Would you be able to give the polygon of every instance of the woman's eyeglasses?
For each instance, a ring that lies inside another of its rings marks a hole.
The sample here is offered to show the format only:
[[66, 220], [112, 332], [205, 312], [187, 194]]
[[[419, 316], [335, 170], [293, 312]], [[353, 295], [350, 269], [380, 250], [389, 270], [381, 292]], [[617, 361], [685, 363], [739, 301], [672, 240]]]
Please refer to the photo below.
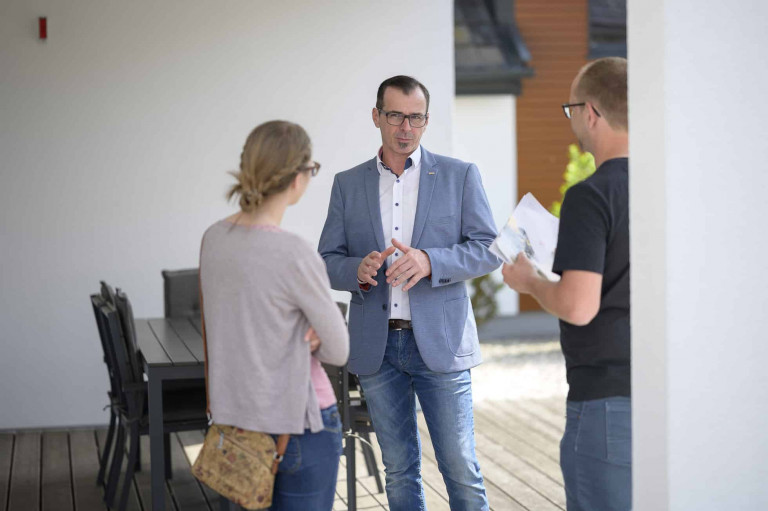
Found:
[[306, 171], [310, 172], [312, 177], [316, 176], [321, 168], [321, 164], [317, 162], [313, 161], [310, 165], [304, 167], [300, 167], [297, 171]]

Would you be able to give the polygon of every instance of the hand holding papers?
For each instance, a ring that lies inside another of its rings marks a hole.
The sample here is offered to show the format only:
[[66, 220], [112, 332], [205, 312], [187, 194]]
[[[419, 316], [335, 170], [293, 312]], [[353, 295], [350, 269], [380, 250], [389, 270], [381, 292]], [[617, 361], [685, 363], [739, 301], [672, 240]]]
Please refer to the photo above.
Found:
[[541, 276], [551, 281], [557, 281], [561, 278], [552, 272], [559, 225], [559, 220], [547, 211], [535, 198], [531, 193], [527, 193], [521, 200], [507, 222], [490, 247], [491, 252], [509, 264], [513, 263], [520, 252], [524, 252], [534, 265]]

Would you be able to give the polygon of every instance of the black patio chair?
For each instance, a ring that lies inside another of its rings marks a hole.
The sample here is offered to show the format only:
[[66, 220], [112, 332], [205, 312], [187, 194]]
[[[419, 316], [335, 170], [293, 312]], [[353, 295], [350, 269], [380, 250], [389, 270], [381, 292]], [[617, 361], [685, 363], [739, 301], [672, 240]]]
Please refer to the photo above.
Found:
[[[199, 286], [199, 268], [194, 268], [176, 270], [162, 270], [164, 302], [164, 317], [169, 318], [187, 318], [195, 323], [197, 330], [200, 330], [200, 320], [201, 316]], [[193, 380], [173, 380], [165, 383], [166, 388], [173, 390], [192, 388], [205, 389], [205, 380], [195, 379]]]
[[[119, 468], [110, 468], [111, 478], [105, 479], [107, 468], [112, 466], [110, 459], [119, 466], [122, 462], [122, 457], [118, 461], [114, 456], [115, 451], [113, 443], [116, 430], [119, 435], [115, 444], [124, 445], [124, 430], [121, 425], [120, 377], [117, 368], [116, 353], [108, 336], [107, 327], [98, 313], [98, 307], [104, 304], [116, 305], [116, 295], [113, 287], [101, 280], [99, 294], [91, 295], [91, 301], [107, 366], [110, 379], [110, 389], [108, 393], [109, 400], [110, 420], [106, 438], [99, 461], [99, 471], [97, 477], [97, 484], [104, 487], [106, 501], [112, 502], [117, 488], [119, 476]], [[141, 450], [139, 449], [136, 459], [135, 470], [141, 471]], [[170, 452], [166, 452], [166, 466], [170, 468]]]
[[109, 299], [114, 297], [114, 292], [103, 281], [101, 292], [90, 297], [102, 347], [104, 362], [107, 368], [109, 380], [109, 389], [107, 393], [109, 403], [107, 407], [110, 411], [110, 419], [106, 438], [99, 461], [99, 470], [97, 476], [97, 484], [106, 487], [105, 474], [112, 448], [115, 431], [118, 426], [119, 416], [118, 410], [119, 406], [119, 377], [116, 371], [115, 355], [108, 338], [105, 328], [98, 313], [98, 308], [107, 303]]
[[[355, 448], [356, 440], [360, 439], [368, 474], [374, 476], [378, 492], [382, 494], [384, 490], [371, 442], [370, 434], [374, 431], [362, 388], [356, 375], [349, 373], [347, 364], [341, 367], [323, 364], [324, 369], [328, 375], [337, 398], [337, 405], [341, 418], [345, 441], [344, 454], [346, 458], [348, 511], [356, 511], [356, 467]], [[337, 301], [341, 314], [346, 317], [347, 305]], [[352, 391], [354, 397], [349, 396]]]
[[164, 288], [164, 303], [165, 317], [200, 317], [199, 286], [199, 272], [198, 268], [190, 268], [192, 269], [172, 270], [163, 270], [161, 273], [163, 278]]
[[[136, 345], [132, 308], [126, 295], [118, 290], [115, 299], [115, 305], [105, 303], [98, 307], [98, 313], [114, 351], [120, 383], [119, 400], [120, 425], [111, 463], [108, 486], [113, 492], [104, 496], [109, 507], [121, 511], [125, 509], [132, 479], [138, 464], [140, 436], [148, 434], [147, 389]], [[202, 430], [207, 426], [205, 393], [191, 389], [164, 391], [164, 413], [163, 428], [166, 435], [176, 431]], [[128, 461], [118, 505], [114, 508], [114, 497], [122, 467], [122, 463], [126, 450], [126, 436], [128, 441]], [[170, 476], [170, 443], [166, 437], [166, 477]]]
[[[125, 431], [122, 426], [121, 420], [124, 415], [121, 411], [124, 407], [120, 399], [120, 393], [121, 383], [118, 371], [117, 354], [108, 335], [108, 326], [104, 324], [103, 319], [98, 313], [98, 307], [106, 303], [116, 307], [116, 296], [114, 288], [104, 281], [100, 281], [100, 291], [98, 295], [92, 295], [91, 299], [102, 345], [105, 353], [111, 379], [110, 402], [110, 422], [105, 443], [102, 449], [99, 472], [97, 476], [97, 484], [102, 485], [105, 491], [104, 499], [108, 502], [113, 502], [119, 480], [120, 467], [122, 463], [122, 452], [116, 459], [117, 445], [125, 446]], [[136, 458], [135, 471], [141, 470], [141, 451], [139, 450]], [[111, 466], [109, 479], [105, 479], [107, 466]], [[115, 430], [119, 434], [113, 447], [113, 443]], [[166, 462], [169, 463], [171, 453], [168, 453]]]

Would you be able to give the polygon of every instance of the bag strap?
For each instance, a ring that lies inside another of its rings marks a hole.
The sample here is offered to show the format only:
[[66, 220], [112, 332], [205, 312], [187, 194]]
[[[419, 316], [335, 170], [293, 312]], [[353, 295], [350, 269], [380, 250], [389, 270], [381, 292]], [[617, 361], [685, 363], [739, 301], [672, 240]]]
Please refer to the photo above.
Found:
[[[199, 264], [198, 273], [198, 282], [201, 322], [201, 329], [204, 352], [204, 371], [206, 394], [206, 414], [210, 424], [212, 421], [212, 417], [210, 409], [209, 384], [207, 342], [204, 314], [204, 308], [201, 277], [201, 264]], [[283, 460], [286, 449], [290, 438], [290, 434], [279, 434], [276, 444], [276, 453], [274, 457], [271, 471], [273, 475], [277, 473], [279, 463]], [[202, 243], [201, 241], [200, 256], [202, 256]]]

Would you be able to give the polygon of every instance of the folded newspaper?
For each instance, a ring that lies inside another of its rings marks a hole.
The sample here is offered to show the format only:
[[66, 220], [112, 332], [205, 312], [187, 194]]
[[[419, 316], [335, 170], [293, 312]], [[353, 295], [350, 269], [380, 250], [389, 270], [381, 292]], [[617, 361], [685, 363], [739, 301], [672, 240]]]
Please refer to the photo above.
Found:
[[513, 213], [490, 247], [490, 251], [507, 263], [513, 263], [520, 252], [524, 252], [534, 265], [541, 276], [551, 281], [558, 281], [560, 277], [552, 272], [559, 225], [559, 220], [544, 208], [531, 193], [527, 193], [518, 204]]

